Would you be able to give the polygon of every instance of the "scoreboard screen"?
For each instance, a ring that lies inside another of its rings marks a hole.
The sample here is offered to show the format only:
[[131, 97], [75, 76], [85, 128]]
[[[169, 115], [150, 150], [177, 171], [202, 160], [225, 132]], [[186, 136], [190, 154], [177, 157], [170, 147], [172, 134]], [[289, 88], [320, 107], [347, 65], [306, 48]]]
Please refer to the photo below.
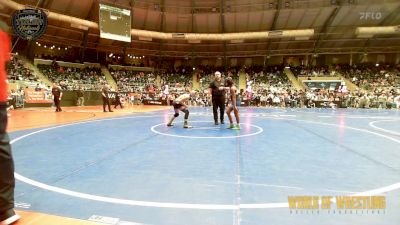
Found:
[[127, 42], [131, 42], [131, 11], [127, 9], [124, 9], [111, 6], [102, 4], [99, 4], [99, 14], [100, 36], [102, 38], [109, 39]]

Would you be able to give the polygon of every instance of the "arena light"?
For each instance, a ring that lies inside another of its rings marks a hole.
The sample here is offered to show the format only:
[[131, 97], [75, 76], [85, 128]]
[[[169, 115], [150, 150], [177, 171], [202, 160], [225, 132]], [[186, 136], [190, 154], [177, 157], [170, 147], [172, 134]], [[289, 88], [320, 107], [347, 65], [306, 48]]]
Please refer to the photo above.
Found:
[[[251, 32], [229, 33], [180, 33], [185, 35], [179, 35], [179, 39], [193, 40], [197, 40], [220, 41], [243, 40], [254, 39], [262, 39], [278, 37], [280, 38], [291, 37], [309, 37], [314, 35], [314, 29], [303, 29], [301, 30], [293, 30], [269, 31]], [[143, 37], [153, 38], [167, 40], [174, 39], [178, 39], [176, 33], [166, 33], [154, 31], [148, 31], [144, 30], [132, 29], [131, 34], [136, 36]]]
[[367, 35], [372, 36], [370, 35], [387, 34], [396, 34], [400, 32], [399, 26], [382, 26], [378, 27], [357, 27], [356, 30], [356, 34], [359, 36]]
[[310, 36], [304, 36], [302, 37], [295, 37], [295, 40], [298, 41], [305, 41], [310, 39]]
[[173, 39], [185, 39], [185, 34], [183, 33], [173, 33], [171, 34]]

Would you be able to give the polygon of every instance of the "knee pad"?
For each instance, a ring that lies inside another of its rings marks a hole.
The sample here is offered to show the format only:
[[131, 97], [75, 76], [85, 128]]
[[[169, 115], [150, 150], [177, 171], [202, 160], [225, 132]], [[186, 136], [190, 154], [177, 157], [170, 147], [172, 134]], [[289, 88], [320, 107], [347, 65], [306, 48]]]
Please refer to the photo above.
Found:
[[175, 113], [174, 116], [174, 117], [178, 117], [179, 115], [179, 113]]

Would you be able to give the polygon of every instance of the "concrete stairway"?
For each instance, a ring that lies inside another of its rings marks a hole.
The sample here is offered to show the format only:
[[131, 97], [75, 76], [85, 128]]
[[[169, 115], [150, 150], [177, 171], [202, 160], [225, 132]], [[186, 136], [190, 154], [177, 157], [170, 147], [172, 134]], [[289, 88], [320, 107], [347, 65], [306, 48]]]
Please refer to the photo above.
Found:
[[192, 74], [192, 85], [193, 83], [192, 88], [194, 90], [199, 90], [200, 88], [200, 83], [197, 78], [197, 74], [196, 72]]
[[339, 73], [336, 73], [336, 75], [340, 77], [340, 79], [344, 80], [348, 90], [350, 91], [354, 91], [358, 89], [359, 89], [359, 87], [353, 83], [348, 79], [344, 77], [344, 76]]
[[23, 63], [24, 67], [25, 67], [31, 70], [35, 76], [39, 78], [39, 80], [45, 84], [47, 86], [48, 86], [52, 87], [52, 83], [46, 75], [45, 75], [35, 66], [26, 58], [23, 56], [18, 56], [17, 58], [21, 60]]
[[108, 67], [102, 66], [101, 67], [101, 71], [102, 73], [105, 77], [107, 82], [110, 86], [112, 89], [116, 90], [117, 88], [117, 84], [113, 77], [112, 76], [107, 68]]
[[239, 72], [239, 83], [238, 90], [242, 90], [240, 89], [246, 90], [247, 83], [246, 82], [246, 73], [244, 72]]
[[298, 90], [302, 90], [306, 89], [305, 85], [298, 79], [297, 79], [289, 68], [286, 68], [285, 67], [284, 72], [288, 78], [291, 83], [292, 83], [293, 87], [297, 89]]

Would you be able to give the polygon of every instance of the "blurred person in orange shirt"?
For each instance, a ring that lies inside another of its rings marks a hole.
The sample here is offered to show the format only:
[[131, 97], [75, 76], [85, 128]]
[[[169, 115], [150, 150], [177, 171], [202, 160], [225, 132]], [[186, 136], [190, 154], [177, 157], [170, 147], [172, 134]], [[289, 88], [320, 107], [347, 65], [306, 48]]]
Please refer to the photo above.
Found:
[[14, 164], [9, 137], [7, 131], [7, 121], [8, 123], [7, 110], [8, 90], [6, 70], [6, 62], [10, 61], [11, 42], [8, 33], [8, 25], [0, 20], [0, 225], [8, 225], [18, 221], [20, 217], [14, 212], [14, 190], [15, 186], [14, 169]]

